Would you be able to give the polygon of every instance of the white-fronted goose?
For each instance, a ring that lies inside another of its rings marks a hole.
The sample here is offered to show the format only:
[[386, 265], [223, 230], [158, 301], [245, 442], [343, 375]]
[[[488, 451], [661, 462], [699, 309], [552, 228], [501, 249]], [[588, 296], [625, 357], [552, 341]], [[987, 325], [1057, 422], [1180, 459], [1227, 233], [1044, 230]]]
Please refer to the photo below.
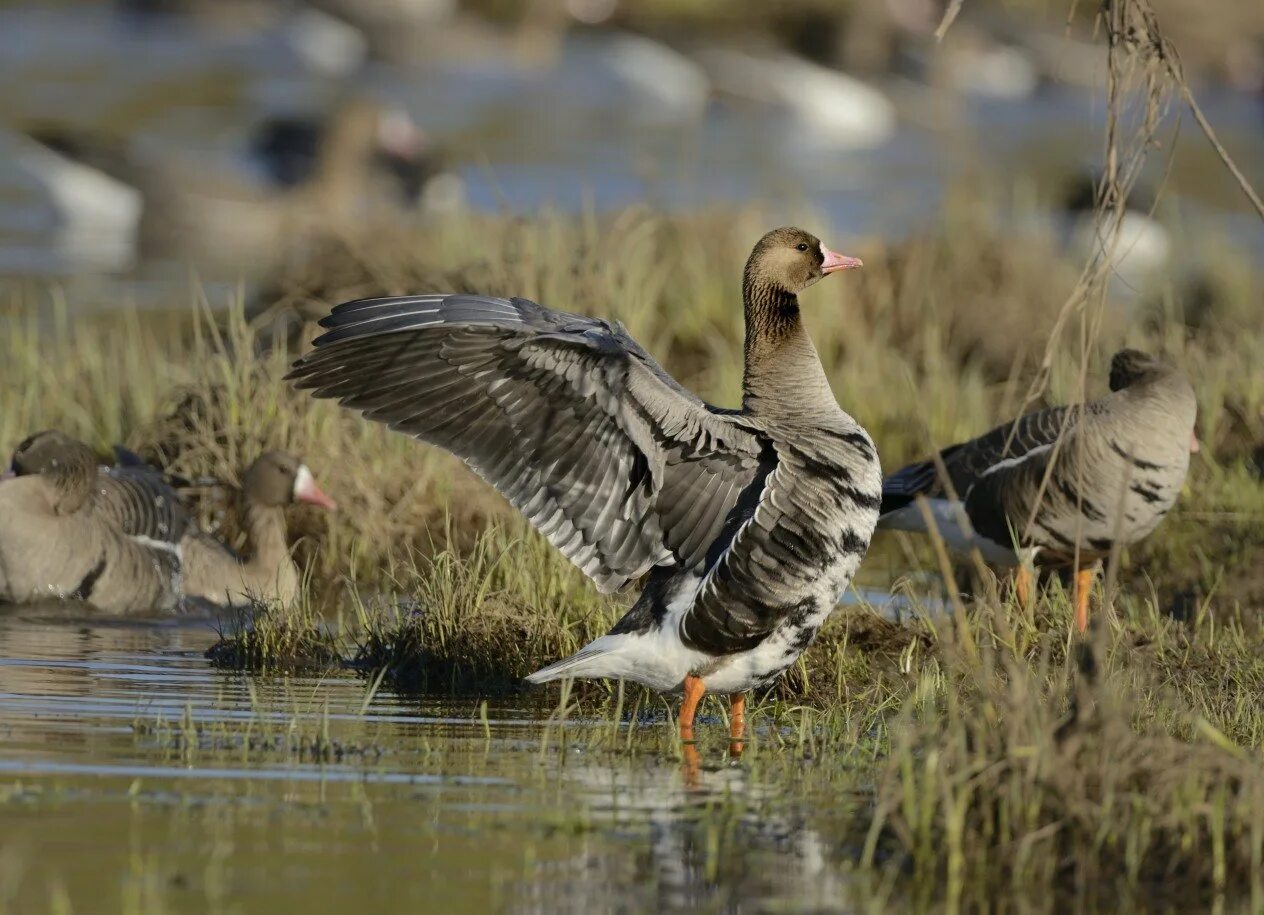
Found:
[[254, 461], [242, 478], [242, 496], [249, 539], [250, 556], [245, 560], [213, 537], [192, 527], [181, 541], [184, 595], [218, 606], [243, 606], [255, 601], [288, 604], [297, 596], [300, 582], [298, 569], [291, 556], [286, 529], [285, 508], [297, 501], [332, 510], [337, 505], [318, 487], [308, 467], [288, 454], [272, 450]]
[[[0, 599], [20, 604], [50, 599], [84, 599], [105, 612], [120, 614], [159, 612], [176, 608], [180, 594], [180, 566], [177, 546], [172, 535], [185, 522], [178, 506], [165, 508], [145, 496], [141, 483], [103, 478], [93, 451], [83, 444], [53, 431], [32, 436], [16, 449], [11, 470], [16, 477], [0, 485]], [[118, 518], [128, 515], [138, 533], [126, 533]]]
[[625, 678], [664, 692], [683, 692], [681, 736], [691, 740], [695, 707], [706, 689], [731, 694], [734, 741], [743, 736], [743, 691], [771, 682], [799, 656], [831, 611], [865, 554], [880, 506], [881, 476], [876, 450], [866, 431], [839, 407], [801, 318], [797, 294], [828, 274], [859, 266], [861, 261], [835, 253], [802, 229], [781, 228], [762, 237], [746, 264], [743, 283], [746, 332], [743, 406], [735, 411], [710, 407], [679, 385], [616, 322], [555, 312], [526, 299], [446, 294], [355, 301], [339, 306], [321, 322], [329, 330], [290, 373], [298, 386], [338, 401], [400, 431], [451, 450], [495, 487], [604, 592], [614, 592], [647, 575], [640, 599], [608, 634], [527, 679], [536, 683], [566, 677]]
[[1172, 507], [1185, 481], [1191, 452], [1199, 449], [1194, 433], [1196, 400], [1188, 380], [1176, 369], [1137, 350], [1122, 350], [1112, 357], [1108, 395], [1085, 404], [1055, 407], [1024, 415], [973, 440], [941, 450], [937, 458], [903, 467], [884, 481], [880, 528], [926, 531], [926, 514], [917, 503], [919, 495], [927, 500], [927, 511], [948, 546], [962, 553], [976, 548], [988, 562], [1019, 567], [1019, 596], [1025, 602], [1031, 585], [1021, 561], [1025, 556], [1046, 569], [1078, 568], [1075, 583], [1076, 624], [1081, 632], [1087, 627], [1087, 605], [1095, 564], [1116, 549], [1132, 545], [1150, 533]]

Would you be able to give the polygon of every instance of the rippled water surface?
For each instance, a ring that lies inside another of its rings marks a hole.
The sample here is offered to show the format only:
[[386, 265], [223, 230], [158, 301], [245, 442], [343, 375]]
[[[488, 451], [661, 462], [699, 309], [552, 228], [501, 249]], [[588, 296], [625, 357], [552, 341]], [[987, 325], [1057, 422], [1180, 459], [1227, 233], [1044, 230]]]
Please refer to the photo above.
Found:
[[[122, 624], [8, 610], [0, 619], [0, 903], [13, 911], [442, 911], [459, 905], [470, 910], [548, 911], [703, 908], [851, 910], [841, 850], [825, 839], [830, 818], [846, 810], [846, 798], [807, 796], [784, 771], [764, 779], [757, 764], [731, 765], [712, 747], [696, 780], [687, 776], [662, 736], [668, 727], [659, 707], [616, 729], [608, 718], [549, 725], [555, 695], [489, 701], [403, 698], [348, 674], [264, 678], [216, 671], [202, 656], [216, 635], [208, 621]], [[723, 722], [707, 718], [704, 728], [722, 734]]]

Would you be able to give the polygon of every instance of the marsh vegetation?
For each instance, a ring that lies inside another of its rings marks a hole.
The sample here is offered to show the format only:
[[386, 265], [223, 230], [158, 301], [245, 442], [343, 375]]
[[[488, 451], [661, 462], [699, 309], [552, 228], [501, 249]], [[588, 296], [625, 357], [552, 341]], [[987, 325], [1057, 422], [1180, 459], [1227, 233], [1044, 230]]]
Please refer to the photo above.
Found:
[[[10, 447], [30, 429], [59, 426], [102, 447], [119, 440], [175, 474], [229, 480], [200, 492], [201, 521], [233, 541], [232, 475], [244, 457], [275, 446], [303, 455], [344, 509], [336, 516], [304, 512], [292, 520], [307, 584], [298, 604], [221, 620], [209, 654], [219, 668], [250, 670], [247, 712], [200, 724], [192, 707], [139, 716], [131, 729], [143, 753], [213, 765], [369, 766], [378, 772], [440, 770], [477, 778], [542, 761], [559, 778], [633, 778], [646, 765], [653, 784], [680, 785], [669, 704], [628, 684], [591, 684], [526, 694], [518, 678], [607, 630], [625, 605], [621, 597], [603, 598], [455, 460], [289, 390], [281, 376], [313, 331], [307, 320], [340, 301], [368, 294], [451, 289], [531, 296], [556, 308], [614, 315], [684, 383], [721, 405], [738, 399], [741, 326], [735, 265], [762, 221], [755, 211], [669, 217], [635, 209], [606, 217], [475, 218], [361, 247], [350, 242], [326, 249], [283, 283], [277, 304], [212, 315], [194, 299], [160, 316], [126, 310], [86, 317], [39, 302], [8, 304], [0, 384], [20, 394], [0, 417], [0, 446]], [[1092, 344], [1052, 346], [1040, 398], [1059, 403], [1101, 389], [1104, 360], [1121, 343], [1165, 354], [1196, 379], [1202, 448], [1177, 511], [1106, 578], [1089, 640], [1072, 638], [1070, 599], [1056, 580], [1026, 609], [1013, 599], [1009, 583], [980, 570], [962, 591], [933, 546], [898, 535], [876, 541], [861, 582], [908, 598], [904, 621], [894, 624], [864, 600], [837, 613], [786, 679], [753, 705], [742, 787], [727, 789], [721, 705], [703, 704], [701, 779], [721, 793], [692, 808], [687, 787], [669, 822], [676, 840], [706, 844], [705, 884], [751, 845], [750, 824], [788, 816], [787, 836], [811, 835], [859, 907], [891, 897], [922, 904], [1115, 904], [1174, 898], [1258, 906], [1264, 838], [1264, 577], [1264, 495], [1255, 450], [1264, 438], [1264, 329], [1250, 318], [1261, 278], [1253, 264], [1226, 256], [1215, 303], [1191, 322], [1176, 295], [1079, 314], [1060, 332]], [[857, 281], [806, 295], [807, 319], [838, 396], [872, 432], [888, 467], [989, 427], [1027, 402], [1042, 340], [1080, 277], [1050, 239], [1010, 237], [981, 203], [951, 202], [933, 231], [896, 245], [872, 243]], [[355, 696], [361, 715], [385, 700], [395, 709], [441, 701], [491, 748], [481, 755], [399, 725], [368, 732], [309, 704], [301, 709], [259, 697], [306, 675]], [[617, 827], [620, 815], [555, 809], [548, 785], [532, 781], [545, 846]], [[14, 786], [4, 803], [51, 810], [66, 802]], [[494, 709], [535, 717], [505, 730]]]

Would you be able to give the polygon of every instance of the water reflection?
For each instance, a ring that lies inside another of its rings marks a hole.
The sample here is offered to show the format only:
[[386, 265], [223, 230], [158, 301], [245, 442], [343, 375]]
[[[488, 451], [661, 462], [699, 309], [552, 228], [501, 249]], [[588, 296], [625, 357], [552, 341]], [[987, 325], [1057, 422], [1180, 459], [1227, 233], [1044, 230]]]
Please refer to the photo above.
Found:
[[[845, 909], [846, 882], [838, 854], [799, 808], [803, 800], [773, 788], [750, 770], [708, 752], [695, 779], [685, 778], [668, 742], [656, 740], [666, 721], [638, 722], [629, 745], [595, 751], [583, 732], [610, 723], [577, 721], [560, 730], [545, 727], [550, 711], [531, 696], [490, 701], [406, 698], [381, 689], [366, 706], [367, 683], [347, 675], [256, 677], [213, 671], [201, 655], [216, 635], [206, 620], [100, 623], [62, 606], [60, 615], [12, 609], [0, 616], [0, 808], [11, 823], [0, 849], [19, 874], [0, 893], [22, 910], [44, 909], [49, 886], [62, 886], [77, 909], [115, 893], [120, 881], [174, 909], [209, 908], [231, 897], [237, 904], [335, 907], [442, 905], [534, 911], [664, 909], [781, 903]], [[399, 886], [382, 886], [382, 873], [399, 873]], [[284, 904], [273, 875], [287, 873]]]

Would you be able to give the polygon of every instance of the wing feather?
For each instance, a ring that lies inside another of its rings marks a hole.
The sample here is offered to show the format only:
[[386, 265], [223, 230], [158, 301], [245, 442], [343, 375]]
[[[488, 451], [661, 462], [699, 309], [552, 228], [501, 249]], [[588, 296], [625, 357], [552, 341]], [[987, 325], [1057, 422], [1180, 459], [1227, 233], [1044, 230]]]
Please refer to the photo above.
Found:
[[659, 564], [697, 566], [716, 554], [716, 541], [737, 528], [728, 519], [744, 493], [768, 474], [767, 452], [758, 429], [743, 424], [741, 417], [713, 411], [669, 377], [619, 325], [548, 310], [528, 300], [439, 294], [352, 302], [336, 307], [322, 324], [328, 331], [316, 341], [316, 349], [295, 364], [289, 377], [300, 387], [336, 400], [400, 431], [453, 451], [494, 486], [603, 590], [616, 590]]
[[1074, 416], [1068, 416], [1069, 407], [1053, 407], [1024, 415], [1011, 422], [1005, 423], [974, 439], [948, 447], [939, 453], [939, 461], [932, 459], [911, 464], [887, 476], [884, 481], [881, 512], [885, 515], [911, 503], [917, 495], [939, 497], [947, 495], [947, 488], [939, 472], [939, 463], [943, 466], [958, 498], [965, 499], [972, 488], [1001, 465], [1020, 459], [1053, 445], [1062, 434], [1074, 425]]

